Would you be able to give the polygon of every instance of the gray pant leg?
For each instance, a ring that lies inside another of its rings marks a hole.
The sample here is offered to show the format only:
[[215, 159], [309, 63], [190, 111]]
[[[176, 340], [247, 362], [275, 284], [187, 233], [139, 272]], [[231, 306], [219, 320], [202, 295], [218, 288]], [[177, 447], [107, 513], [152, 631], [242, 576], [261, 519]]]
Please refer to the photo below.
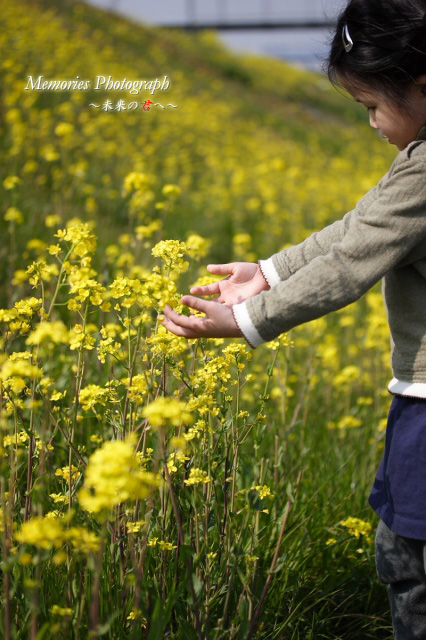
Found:
[[426, 640], [426, 542], [407, 538], [393, 533], [380, 519], [376, 534], [376, 567], [379, 581], [387, 585], [395, 640]]

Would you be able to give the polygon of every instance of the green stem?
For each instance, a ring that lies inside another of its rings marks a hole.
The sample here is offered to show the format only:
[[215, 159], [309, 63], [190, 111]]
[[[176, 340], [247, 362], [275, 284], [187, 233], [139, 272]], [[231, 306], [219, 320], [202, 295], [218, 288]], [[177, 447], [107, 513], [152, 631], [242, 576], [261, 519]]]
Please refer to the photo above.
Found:
[[68, 252], [64, 260], [61, 264], [61, 268], [59, 273], [55, 290], [46, 318], [46, 320], [48, 320], [53, 309], [59, 290], [61, 287], [63, 283], [61, 281], [64, 270], [64, 265], [65, 263], [68, 259], [72, 251], [73, 247], [71, 247], [71, 248]]

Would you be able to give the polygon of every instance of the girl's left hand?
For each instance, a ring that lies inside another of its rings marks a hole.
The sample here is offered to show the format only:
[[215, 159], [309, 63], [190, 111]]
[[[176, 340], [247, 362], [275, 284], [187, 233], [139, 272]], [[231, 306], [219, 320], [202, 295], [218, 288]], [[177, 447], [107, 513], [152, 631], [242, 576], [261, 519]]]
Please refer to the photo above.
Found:
[[231, 308], [221, 303], [214, 301], [208, 301], [192, 296], [184, 295], [181, 300], [184, 305], [205, 313], [205, 317], [200, 318], [193, 315], [189, 317], [185, 315], [180, 315], [166, 304], [164, 311], [164, 316], [157, 316], [160, 320], [164, 318], [162, 323], [165, 328], [176, 335], [191, 339], [203, 337], [241, 337], [243, 335], [235, 321]]

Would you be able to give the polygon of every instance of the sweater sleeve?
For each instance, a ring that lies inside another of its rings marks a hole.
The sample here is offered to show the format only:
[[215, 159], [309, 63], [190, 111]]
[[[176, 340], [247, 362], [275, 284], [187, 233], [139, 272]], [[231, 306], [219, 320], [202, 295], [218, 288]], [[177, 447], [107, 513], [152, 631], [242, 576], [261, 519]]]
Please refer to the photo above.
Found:
[[[274, 254], [267, 261], [260, 261], [262, 268], [271, 272], [274, 270], [280, 280], [285, 280], [318, 256], [328, 253], [333, 243], [341, 241], [349, 228], [350, 222], [354, 216], [361, 215], [376, 198], [382, 185], [383, 177], [377, 185], [368, 191], [358, 202], [355, 208], [347, 213], [343, 218], [327, 226], [320, 231], [312, 233], [309, 237], [302, 242]], [[274, 284], [278, 283], [275, 279]]]
[[[424, 156], [418, 157], [417, 150], [409, 156], [401, 154], [379, 192], [371, 199], [365, 200], [362, 215], [356, 215], [356, 209], [345, 216], [337, 236], [326, 253], [318, 250], [317, 255], [275, 286], [239, 304], [232, 306], [236, 318], [245, 320], [244, 327], [250, 326], [250, 342], [256, 347], [299, 325], [346, 306], [358, 299], [377, 282], [417, 244], [426, 237], [426, 197]], [[325, 249], [328, 239], [321, 247]], [[321, 246], [315, 241], [315, 246]]]

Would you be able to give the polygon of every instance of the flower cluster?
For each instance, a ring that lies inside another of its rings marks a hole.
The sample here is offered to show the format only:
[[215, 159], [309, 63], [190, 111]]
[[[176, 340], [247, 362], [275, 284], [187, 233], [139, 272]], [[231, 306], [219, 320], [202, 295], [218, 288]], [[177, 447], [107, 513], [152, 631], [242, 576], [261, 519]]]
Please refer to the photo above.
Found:
[[32, 353], [26, 352], [21, 353], [15, 353], [8, 358], [2, 365], [0, 369], [0, 385], [7, 391], [17, 394], [23, 391], [27, 384], [27, 380], [37, 380], [42, 377], [43, 371], [38, 367], [30, 362]]
[[189, 262], [183, 260], [183, 256], [188, 253], [188, 248], [185, 242], [181, 242], [176, 240], [162, 240], [153, 247], [151, 252], [153, 256], [161, 258], [165, 264], [167, 270], [166, 272], [168, 277], [175, 278], [180, 274], [188, 270]]
[[[55, 235], [59, 240], [61, 242], [70, 243], [72, 253], [80, 259], [86, 257], [95, 252], [97, 241], [96, 235], [93, 232], [91, 223], [80, 223], [78, 224], [71, 224], [65, 229], [58, 231]], [[86, 266], [89, 264], [87, 261], [83, 264]]]
[[206, 472], [198, 468], [190, 468], [190, 474], [188, 479], [184, 480], [184, 482], [187, 486], [202, 483], [207, 483], [211, 482], [211, 479]]
[[100, 538], [93, 533], [83, 527], [73, 527], [65, 528], [65, 524], [61, 519], [48, 517], [37, 516], [23, 523], [15, 535], [16, 540], [21, 543], [29, 544], [44, 550], [48, 550], [56, 548], [60, 549], [69, 540], [75, 550], [84, 553], [89, 553], [97, 551], [100, 545]]
[[161, 481], [158, 475], [140, 469], [135, 453], [136, 435], [132, 433], [123, 441], [114, 441], [106, 442], [91, 455], [86, 471], [83, 488], [78, 492], [78, 500], [83, 509], [96, 514], [103, 518], [107, 518], [111, 509], [122, 502], [147, 498], [152, 488], [160, 487]]
[[371, 533], [372, 526], [371, 524], [358, 518], [354, 517], [349, 517], [339, 523], [340, 525], [347, 528], [350, 535], [352, 535], [358, 539], [362, 536], [369, 542], [371, 542], [370, 531]]
[[79, 395], [79, 400], [84, 411], [87, 411], [94, 408], [96, 405], [100, 405], [104, 407], [109, 403], [115, 403], [119, 401], [112, 387], [104, 388], [94, 384], [91, 384], [86, 387], [82, 388]]
[[149, 422], [154, 427], [168, 427], [172, 426], [177, 427], [183, 424], [192, 424], [193, 418], [187, 407], [187, 404], [173, 398], [161, 397], [146, 406], [143, 410], [142, 414]]

